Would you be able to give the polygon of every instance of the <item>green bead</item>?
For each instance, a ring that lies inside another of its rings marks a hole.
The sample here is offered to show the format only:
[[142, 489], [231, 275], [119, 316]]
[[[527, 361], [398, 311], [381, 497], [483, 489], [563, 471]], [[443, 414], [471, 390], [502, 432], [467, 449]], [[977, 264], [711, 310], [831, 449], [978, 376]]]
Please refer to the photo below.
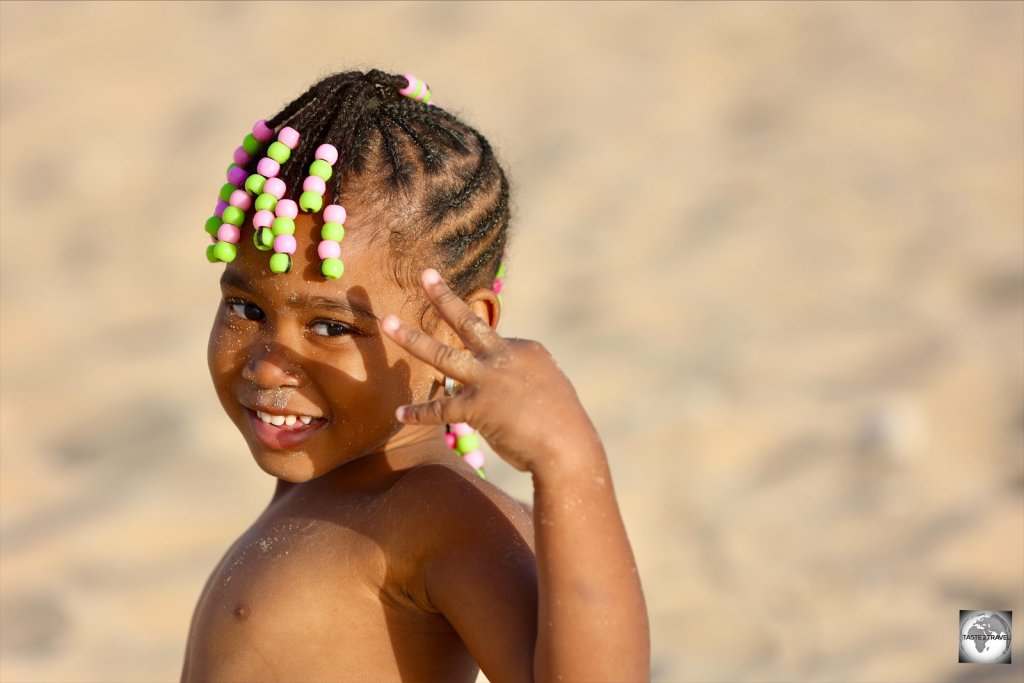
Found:
[[275, 208], [278, 200], [274, 195], [267, 193], [261, 193], [256, 199], [254, 204], [256, 211], [263, 210], [273, 211]]
[[254, 195], [258, 195], [262, 193], [267, 178], [259, 174], [255, 173], [250, 175], [245, 182], [245, 188], [247, 192]]
[[506, 272], [506, 266], [504, 262], [499, 264], [498, 270], [496, 274], [495, 279], [504, 279]]
[[244, 137], [242, 144], [243, 149], [251, 156], [253, 156], [259, 151], [261, 144], [251, 132]]
[[260, 228], [255, 231], [253, 237], [254, 246], [261, 251], [269, 251], [273, 246], [274, 236], [272, 231], [267, 228]]
[[228, 206], [223, 211], [221, 218], [223, 222], [237, 226], [241, 226], [244, 221], [244, 211], [238, 207], [234, 206]]
[[231, 194], [235, 191], [236, 187], [230, 183], [225, 183], [221, 188], [219, 192], [219, 197], [222, 201], [227, 202], [230, 200]]
[[497, 294], [497, 297], [499, 304], [500, 307], [503, 307], [503, 298], [502, 294]]
[[314, 213], [320, 211], [323, 205], [323, 197], [316, 192], [312, 191], [305, 191], [300, 195], [299, 204], [300, 208], [304, 211]]
[[309, 170], [309, 175], [313, 175], [318, 176], [325, 180], [325, 181], [330, 179], [332, 174], [331, 166], [324, 159], [316, 159], [311, 163]]
[[232, 262], [237, 257], [237, 249], [234, 243], [220, 241], [213, 245], [212, 253], [216, 260], [228, 263]]
[[327, 222], [322, 226], [321, 233], [322, 239], [340, 242], [344, 239], [345, 231], [344, 226], [339, 223]]
[[483, 468], [477, 468], [476, 471], [479, 477], [486, 480], [487, 479], [486, 474]]
[[290, 157], [291, 151], [288, 147], [279, 141], [272, 142], [266, 152], [267, 156], [273, 159], [282, 165], [286, 163]]
[[212, 236], [216, 237], [218, 231], [223, 221], [219, 218], [215, 216], [211, 216], [205, 223], [205, 231]]
[[278, 216], [273, 221], [271, 227], [273, 235], [293, 235], [295, 231], [295, 225], [293, 219], [283, 216]]
[[219, 260], [215, 254], [215, 244], [210, 244], [206, 249], [206, 256], [207, 260], [211, 263], [217, 263]]
[[290, 255], [285, 253], [274, 253], [270, 259], [270, 269], [272, 272], [280, 274], [289, 272], [292, 264]]
[[457, 438], [455, 450], [461, 455], [471, 452], [479, 448], [479, 439], [476, 433], [460, 435]]
[[340, 259], [330, 258], [322, 260], [321, 268], [322, 274], [326, 277], [332, 279], [338, 279], [344, 274], [344, 264]]

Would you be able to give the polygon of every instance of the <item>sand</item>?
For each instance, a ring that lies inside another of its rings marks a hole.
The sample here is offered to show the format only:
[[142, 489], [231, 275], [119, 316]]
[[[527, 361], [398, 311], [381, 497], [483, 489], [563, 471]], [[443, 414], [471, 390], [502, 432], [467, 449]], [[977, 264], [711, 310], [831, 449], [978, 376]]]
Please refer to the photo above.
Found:
[[[650, 607], [655, 681], [1021, 681], [1024, 649], [1015, 645], [1012, 666], [957, 664], [958, 612], [962, 609], [1012, 609], [1024, 629], [1024, 39], [1022, 3], [788, 4], [55, 4], [0, 3], [0, 322], [0, 679], [6, 682], [134, 682], [176, 680], [193, 602], [219, 555], [265, 504], [272, 488], [217, 405], [205, 368], [205, 346], [220, 269], [205, 263], [203, 228], [231, 151], [253, 119], [273, 112], [317, 77], [332, 70], [373, 65], [422, 75], [440, 101], [488, 133], [514, 179], [515, 217], [503, 332], [544, 342], [570, 375], [606, 441]], [[529, 497], [530, 481], [490, 459], [491, 478], [519, 497]]]

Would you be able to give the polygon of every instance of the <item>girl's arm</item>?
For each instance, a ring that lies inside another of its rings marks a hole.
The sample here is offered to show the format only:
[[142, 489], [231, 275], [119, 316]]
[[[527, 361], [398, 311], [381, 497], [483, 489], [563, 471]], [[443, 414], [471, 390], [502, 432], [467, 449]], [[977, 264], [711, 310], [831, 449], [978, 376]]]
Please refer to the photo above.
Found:
[[616, 501], [603, 445], [569, 381], [540, 343], [502, 338], [446, 286], [435, 270], [426, 270], [420, 278], [428, 299], [465, 345], [465, 350], [452, 348], [387, 316], [381, 327], [401, 347], [465, 385], [461, 394], [399, 409], [399, 419], [404, 422], [430, 424], [469, 422], [485, 437], [494, 450], [516, 468], [532, 473], [534, 484], [534, 512], [538, 598], [532, 669], [536, 681], [637, 681], [649, 679], [649, 637], [646, 610], [635, 564]]

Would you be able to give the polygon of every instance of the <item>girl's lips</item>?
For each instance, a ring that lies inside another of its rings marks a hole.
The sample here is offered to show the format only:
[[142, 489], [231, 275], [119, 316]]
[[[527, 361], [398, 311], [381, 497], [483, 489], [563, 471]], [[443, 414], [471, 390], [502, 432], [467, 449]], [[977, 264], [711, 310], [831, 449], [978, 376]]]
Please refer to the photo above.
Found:
[[246, 412], [256, 437], [268, 447], [274, 450], [293, 450], [312, 437], [322, 428], [326, 425], [327, 421], [322, 418], [316, 418], [308, 425], [298, 422], [292, 425], [282, 425], [278, 426], [266, 423], [256, 415], [256, 411], [247, 408]]

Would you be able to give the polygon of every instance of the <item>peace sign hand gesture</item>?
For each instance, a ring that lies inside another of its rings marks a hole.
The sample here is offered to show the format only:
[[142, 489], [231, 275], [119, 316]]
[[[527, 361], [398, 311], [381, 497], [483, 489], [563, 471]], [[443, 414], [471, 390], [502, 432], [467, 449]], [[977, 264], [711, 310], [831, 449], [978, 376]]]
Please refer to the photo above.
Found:
[[536, 341], [503, 338], [471, 310], [444, 282], [436, 270], [428, 269], [421, 273], [421, 285], [432, 306], [463, 342], [465, 349], [457, 349], [407, 325], [393, 315], [386, 316], [381, 324], [384, 333], [408, 352], [462, 384], [464, 388], [458, 395], [400, 407], [397, 412], [398, 420], [408, 424], [436, 424], [466, 422], [478, 430], [496, 452], [518, 470], [531, 471], [554, 464], [558, 454], [579, 450], [581, 444], [598, 444], [598, 437], [570, 382], [544, 347]]

